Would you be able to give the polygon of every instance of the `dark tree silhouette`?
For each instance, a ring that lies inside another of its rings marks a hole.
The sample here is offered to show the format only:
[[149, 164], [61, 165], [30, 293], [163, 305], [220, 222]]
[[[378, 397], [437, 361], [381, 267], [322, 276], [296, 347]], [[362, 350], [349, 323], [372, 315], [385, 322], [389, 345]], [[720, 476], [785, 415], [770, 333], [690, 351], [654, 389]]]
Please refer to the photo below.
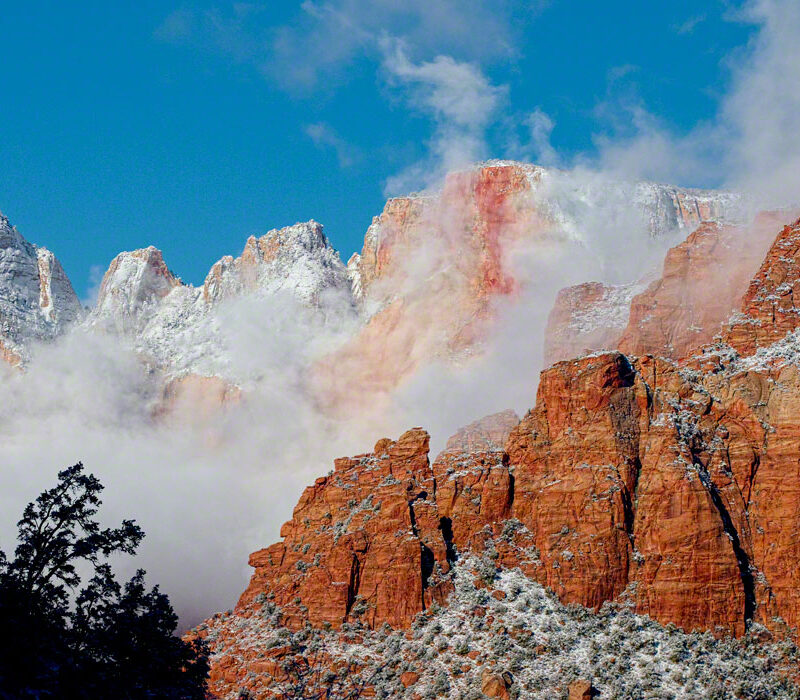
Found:
[[[157, 698], [194, 700], [206, 698], [207, 652], [201, 642], [187, 643], [174, 636], [178, 621], [168, 599], [157, 587], [146, 590], [143, 571], [139, 570], [129, 582], [120, 586], [105, 559], [116, 553], [134, 554], [145, 533], [132, 520], [124, 520], [119, 528], [102, 529], [96, 519], [103, 485], [79, 463], [59, 473], [57, 486], [44, 492], [26, 507], [18, 526], [18, 543], [13, 561], [0, 552], [0, 698]], [[78, 570], [91, 569], [91, 577], [85, 585]]]

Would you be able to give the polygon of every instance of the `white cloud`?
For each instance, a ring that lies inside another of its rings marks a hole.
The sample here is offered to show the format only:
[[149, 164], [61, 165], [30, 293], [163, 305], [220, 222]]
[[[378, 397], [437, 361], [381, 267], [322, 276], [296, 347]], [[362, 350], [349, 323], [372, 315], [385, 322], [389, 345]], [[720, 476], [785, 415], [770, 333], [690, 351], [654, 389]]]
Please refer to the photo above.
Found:
[[706, 19], [706, 15], [702, 14], [694, 15], [688, 18], [683, 22], [674, 28], [675, 32], [680, 35], [690, 34]]
[[[534, 111], [523, 117], [506, 118], [503, 126], [508, 134], [505, 149], [507, 157], [549, 167], [560, 167], [563, 161], [551, 141], [552, 133], [555, 127], [555, 123], [551, 117], [538, 106]], [[519, 135], [520, 131], [524, 132], [521, 139]]]
[[429, 153], [424, 161], [413, 165], [388, 181], [385, 190], [391, 194], [398, 194], [420, 185], [427, 186], [434, 184], [446, 173], [487, 156], [486, 132], [506, 97], [507, 87], [493, 85], [475, 64], [455, 61], [451, 56], [437, 56], [431, 61], [415, 63], [408, 58], [406, 42], [385, 37], [382, 42], [384, 53], [383, 65], [390, 83], [403, 90], [410, 105], [433, 118], [434, 133], [429, 143]]
[[249, 574], [248, 553], [277, 539], [280, 524], [288, 518], [303, 487], [331, 468], [334, 457], [361, 452], [381, 429], [368, 417], [354, 415], [342, 423], [322, 414], [304, 383], [304, 371], [352, 331], [353, 315], [348, 299], [326, 298], [320, 313], [312, 313], [285, 295], [264, 298], [242, 298], [225, 305], [216, 316], [229, 372], [250, 377], [245, 399], [222, 410], [212, 401], [204, 406], [201, 393], [175, 404], [174, 413], [163, 414], [163, 376], [117, 337], [77, 328], [54, 344], [35, 346], [31, 364], [23, 374], [0, 363], [0, 463], [4, 469], [0, 497], [0, 549], [13, 552], [15, 525], [25, 504], [54, 482], [58, 471], [79, 460], [105, 484], [103, 518], [109, 523], [135, 517], [147, 534], [138, 557], [119, 561], [124, 572], [140, 566], [147, 570], [150, 583], [159, 583], [170, 596], [185, 625], [193, 624], [214, 611], [230, 608], [245, 587]]
[[758, 25], [759, 29], [744, 59], [734, 67], [733, 89], [724, 101], [719, 126], [731, 148], [725, 163], [728, 173], [726, 179], [731, 185], [743, 187], [757, 195], [764, 205], [800, 202], [800, 63], [799, 37], [800, 33], [800, 4], [792, 0], [757, 0], [746, 4], [742, 18]]
[[270, 25], [269, 5], [240, 3], [207, 9], [180, 9], [169, 14], [153, 34], [162, 41], [193, 44], [227, 53], [237, 60], [251, 63], [271, 79], [290, 91], [318, 89], [346, 76], [346, 69], [360, 56], [366, 54], [376, 58], [380, 56], [379, 39], [386, 32], [406, 40], [421, 60], [440, 54], [448, 54], [474, 60], [513, 56], [516, 35], [519, 27], [543, 2], [523, 3], [512, 0], [475, 0], [465, 4], [456, 0], [408, 0], [400, 4], [392, 0], [304, 0], [296, 16], [288, 23], [278, 26]]
[[307, 0], [302, 3], [302, 13], [290, 24], [281, 27], [272, 34], [271, 52], [266, 67], [268, 73], [288, 86], [314, 87], [322, 76], [337, 75], [363, 52], [378, 56], [380, 37], [387, 32], [404, 40], [421, 60], [440, 54], [448, 54], [478, 60], [502, 56], [506, 57], [513, 53], [515, 30], [509, 18], [512, 4], [505, 0], [492, 3], [481, 0], [465, 3], [454, 0], [411, 0], [401, 3], [390, 0], [328, 0], [320, 3]]
[[343, 139], [329, 124], [322, 122], [305, 125], [304, 131], [318, 147], [328, 147], [333, 149], [336, 154], [340, 167], [345, 168], [352, 166], [359, 157], [359, 150], [352, 144]]
[[611, 127], [595, 137], [599, 155], [579, 159], [597, 169], [631, 177], [641, 177], [684, 184], [702, 184], [740, 189], [753, 196], [756, 207], [783, 206], [800, 202], [800, 62], [798, 58], [797, 37], [800, 33], [800, 6], [792, 0], [752, 0], [733, 18], [754, 24], [756, 29], [749, 45], [729, 58], [730, 84], [713, 119], [699, 123], [685, 133], [678, 133], [630, 97], [616, 103], [605, 102], [598, 112]]

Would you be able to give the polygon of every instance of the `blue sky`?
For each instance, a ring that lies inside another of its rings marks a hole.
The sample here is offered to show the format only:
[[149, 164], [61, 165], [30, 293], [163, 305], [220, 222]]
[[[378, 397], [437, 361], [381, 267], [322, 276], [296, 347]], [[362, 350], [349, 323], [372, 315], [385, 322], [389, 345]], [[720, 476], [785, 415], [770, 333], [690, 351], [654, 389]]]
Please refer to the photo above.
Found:
[[[463, 2], [455, 0], [407, 0], [403, 5], [385, 0], [319, 0], [305, 3], [15, 2], [0, 1], [3, 48], [0, 54], [0, 208], [28, 239], [55, 251], [82, 297], [116, 253], [152, 244], [162, 249], [171, 268], [186, 281], [200, 283], [212, 263], [224, 254], [239, 254], [247, 236], [314, 217], [345, 258], [359, 248], [372, 217], [381, 211], [387, 194], [431, 185], [443, 168], [474, 158], [518, 157], [565, 165], [596, 156], [606, 143], [624, 141], [643, 115], [666, 134], [681, 136], [714, 119], [730, 87], [731, 67], [753, 38], [755, 25], [737, 20], [736, 6], [723, 2], [632, 3], [555, 0], [548, 2]], [[677, 173], [680, 184], [717, 186], [720, 174], [696, 169]], [[645, 167], [641, 174], [657, 178], [663, 171]]]

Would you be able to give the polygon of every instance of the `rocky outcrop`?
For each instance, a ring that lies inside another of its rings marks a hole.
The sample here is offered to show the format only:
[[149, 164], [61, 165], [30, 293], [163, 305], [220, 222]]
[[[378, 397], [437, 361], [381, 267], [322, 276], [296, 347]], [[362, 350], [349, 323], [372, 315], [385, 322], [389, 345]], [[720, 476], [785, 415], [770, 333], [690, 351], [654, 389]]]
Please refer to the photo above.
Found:
[[616, 349], [628, 323], [632, 299], [641, 289], [642, 285], [637, 283], [626, 285], [608, 285], [598, 282], [588, 282], [560, 290], [548, 318], [545, 331], [544, 350], [545, 367], [556, 362], [599, 350]]
[[683, 242], [669, 251], [665, 258], [662, 275], [631, 301], [629, 322], [617, 345], [621, 351], [631, 355], [653, 354], [676, 359], [682, 357], [691, 349], [708, 342], [720, 331], [721, 326], [739, 306], [743, 293], [762, 260], [776, 229], [787, 213], [763, 213], [749, 226], [727, 226], [712, 222], [704, 222]]
[[[133, 345], [143, 359], [162, 372], [168, 381], [185, 376], [215, 377], [224, 385], [237, 385], [253, 378], [231, 361], [231, 356], [240, 357], [243, 352], [231, 347], [231, 338], [250, 337], [247, 322], [270, 308], [270, 301], [276, 300], [274, 312], [279, 322], [289, 316], [301, 324], [303, 312], [346, 323], [355, 312], [347, 270], [324, 235], [321, 224], [311, 221], [269, 232], [260, 238], [249, 237], [240, 257], [225, 256], [211, 267], [202, 288], [185, 284], [169, 271], [159, 250], [153, 247], [121, 254], [114, 259], [103, 279], [97, 305], [87, 321], [88, 326], [114, 333]], [[206, 398], [211, 399], [216, 392], [205, 382], [194, 387], [207, 386], [210, 392]]]
[[518, 164], [490, 164], [483, 167], [447, 175], [441, 193], [391, 199], [366, 232], [362, 253], [349, 263], [351, 279], [359, 297], [365, 327], [329, 357], [324, 358], [314, 370], [314, 379], [323, 403], [340, 411], [350, 411], [354, 404], [384, 396], [423, 365], [438, 359], [449, 361], [469, 355], [485, 340], [492, 317], [492, 300], [512, 295], [519, 289], [508, 260], [513, 245], [521, 240], [553, 239], [554, 224], [532, 198], [532, 185], [541, 175], [542, 169]]
[[688, 349], [709, 341], [719, 329], [721, 323], [731, 315], [752, 271], [745, 265], [733, 265], [734, 258], [730, 253], [731, 245], [742, 236], [741, 231], [714, 223], [704, 223], [683, 242], [670, 250], [665, 258], [662, 275], [631, 302], [629, 323], [618, 343], [620, 350], [629, 354], [637, 355], [650, 353], [666, 357], [682, 357]]
[[241, 256], [237, 258], [226, 256], [212, 266], [203, 285], [202, 298], [206, 303], [213, 304], [223, 299], [255, 293], [289, 292], [304, 303], [319, 304], [322, 294], [336, 292], [349, 294], [350, 283], [347, 270], [325, 236], [321, 225], [313, 220], [280, 229], [274, 229], [259, 238], [252, 236], [248, 238]]
[[723, 334], [725, 341], [737, 350], [740, 354], [751, 355], [758, 349], [767, 347], [780, 340], [800, 325], [800, 311], [794, 298], [795, 290], [800, 291], [800, 220], [786, 227], [779, 233], [757, 273], [751, 280], [742, 300], [740, 312], [727, 326]]
[[0, 359], [16, 366], [23, 364], [32, 342], [51, 341], [80, 319], [83, 313], [82, 307], [61, 265], [51, 251], [35, 246], [26, 241], [4, 216], [0, 213]]
[[[771, 376], [730, 367], [707, 376], [649, 356], [632, 362], [615, 351], [556, 365], [542, 374], [536, 406], [510, 432], [502, 450], [498, 443], [514, 421], [508, 412], [461, 431], [430, 467], [427, 457], [428, 434], [416, 428], [395, 442], [382, 440], [370, 454], [337, 461], [335, 471], [306, 490], [290, 521], [281, 529], [284, 541], [252, 556], [256, 572], [237, 609], [245, 610], [260, 593], [268, 593], [283, 610], [287, 625], [341, 623], [358, 618], [373, 629], [384, 623], [403, 627], [434, 601], [445, 601], [451, 588], [447, 574], [454, 561], [470, 552], [489, 556], [498, 568], [520, 568], [526, 575], [553, 590], [561, 600], [597, 609], [606, 601], [629, 599], [637, 610], [665, 624], [740, 636], [754, 620], [776, 631], [798, 625], [798, 588], [792, 578], [800, 558], [795, 530], [800, 514], [800, 473], [791, 457], [790, 401], [800, 401], [797, 369], [790, 365]], [[775, 396], [764, 395], [773, 384], [782, 387]]]
[[253, 554], [249, 561], [256, 571], [238, 606], [245, 607], [260, 593], [269, 590], [286, 614], [289, 626], [300, 626], [306, 619], [316, 625], [327, 623], [337, 627], [349, 619], [362, 619], [372, 627], [385, 623], [403, 627], [435, 600], [443, 600], [450, 587], [443, 577], [448, 571], [447, 546], [433, 498], [433, 477], [428, 458], [429, 435], [419, 428], [404, 433], [397, 441], [380, 440], [372, 453], [337, 460], [332, 474], [320, 478], [303, 493], [291, 520], [280, 529], [284, 541]]
[[570, 684], [568, 688], [568, 700], [591, 700], [596, 696], [591, 682], [583, 680], [578, 680]]
[[433, 206], [436, 200], [432, 197], [415, 196], [392, 198], [387, 201], [381, 214], [374, 218], [366, 233], [361, 253], [348, 262], [352, 275], [356, 276], [359, 296], [365, 296], [375, 281], [386, 275], [388, 271], [400, 266], [403, 253], [408, 253], [420, 243], [418, 236], [428, 220], [427, 210]]
[[359, 619], [371, 630], [385, 623], [403, 628], [435, 601], [444, 602], [452, 590], [450, 570], [461, 558], [478, 555], [491, 562], [482, 574], [489, 583], [497, 571], [515, 568], [554, 592], [563, 601], [598, 610], [607, 601], [628, 601], [638, 612], [685, 629], [740, 636], [754, 622], [783, 635], [800, 626], [800, 590], [795, 579], [800, 562], [800, 472], [797, 445], [800, 429], [800, 344], [791, 296], [800, 274], [800, 222], [782, 230], [748, 289], [739, 312], [753, 321], [733, 320], [725, 343], [700, 347], [679, 362], [647, 355], [633, 359], [613, 350], [559, 363], [542, 373], [535, 407], [520, 420], [511, 411], [490, 416], [457, 432], [431, 466], [428, 460], [428, 435], [417, 427], [396, 441], [380, 440], [371, 454], [337, 460], [334, 472], [307, 489], [281, 534], [284, 541], [252, 556], [255, 574], [237, 609], [241, 615], [263, 593], [281, 607], [287, 626], [339, 624]]
[[704, 222], [732, 220], [740, 217], [743, 208], [741, 198], [736, 193], [682, 188], [666, 185], [645, 182], [636, 184], [633, 200], [643, 209], [649, 219], [651, 233], [656, 234], [674, 230], [693, 230]]
[[460, 430], [448, 440], [446, 447], [435, 460], [432, 467], [436, 486], [436, 502], [439, 514], [447, 528], [447, 545], [454, 553], [456, 548], [465, 551], [473, 547], [480, 551], [485, 549], [486, 534], [483, 530], [485, 525], [505, 522], [510, 516], [513, 499], [513, 479], [504, 450], [509, 435], [519, 422], [518, 416], [511, 410], [483, 418]]
[[[563, 603], [598, 611], [631, 610], [661, 624], [737, 638], [754, 629], [761, 639], [795, 637], [800, 623], [800, 589], [795, 578], [800, 564], [800, 472], [797, 446], [800, 435], [800, 328], [792, 295], [800, 277], [800, 222], [783, 229], [763, 258], [764, 237], [742, 236], [745, 229], [706, 223], [667, 255], [662, 277], [642, 292], [626, 328], [625, 342], [637, 343], [637, 356], [610, 349], [559, 362], [542, 373], [534, 406], [521, 420], [511, 411], [489, 416], [458, 431], [431, 464], [428, 457], [428, 434], [416, 427], [396, 440], [380, 439], [371, 453], [336, 460], [334, 471], [307, 489], [281, 533], [282, 541], [252, 555], [253, 577], [230, 619], [210, 620], [201, 635], [223, 633], [211, 676], [217, 690], [231, 693], [238, 683], [269, 696], [284, 671], [260, 665], [253, 640], [266, 615], [268, 635], [335, 629], [334, 644], [361, 645], [363, 669], [386, 661], [388, 625], [406, 640], [417, 640], [425, 620], [444, 619], [451, 636], [460, 624], [472, 625], [469, 640], [485, 629], [514, 645], [524, 638], [530, 600], [511, 606], [521, 580], [548, 588]], [[534, 687], [501, 670], [502, 651], [486, 658], [459, 640], [454, 655], [447, 657], [449, 683], [464, 673], [476, 688], [499, 696]], [[550, 316], [554, 326], [563, 328], [592, 308], [607, 308], [613, 288], [587, 284], [563, 295], [561, 316]], [[397, 692], [432, 692], [445, 683], [406, 654], [395, 675]], [[556, 693], [594, 694], [595, 686], [571, 676], [554, 687]], [[408, 300], [397, 298], [378, 312], [399, 326]], [[709, 342], [743, 290], [739, 309], [714, 342]], [[761, 247], [762, 264], [748, 285], [741, 278], [759, 268], [748, 246]], [[550, 632], [524, 655], [548, 653]], [[563, 335], [562, 353], [585, 331]], [[603, 329], [610, 345], [621, 323]], [[379, 273], [365, 287], [377, 290], [383, 282]], [[437, 641], [437, 652], [451, 654], [451, 648]], [[442, 611], [459, 610], [456, 623]], [[501, 613], [490, 601], [503, 601]], [[681, 317], [689, 329], [671, 321]]]
[[164, 261], [161, 251], [152, 246], [143, 249], [120, 253], [112, 261], [102, 280], [96, 305], [93, 314], [93, 320], [111, 325], [120, 333], [133, 333], [142, 329], [143, 325], [157, 312], [158, 304], [175, 288], [182, 285], [182, 281], [170, 271]]
[[[593, 607], [620, 594], [627, 587], [631, 556], [629, 504], [638, 478], [638, 440], [647, 403], [646, 388], [636, 381], [636, 372], [622, 355], [612, 353], [571, 363], [559, 363], [541, 376], [537, 405], [511, 434], [506, 449], [515, 484], [512, 513], [531, 534], [541, 563], [532, 573], [566, 600]], [[591, 572], [603, 571], [603, 577], [592, 577]]]

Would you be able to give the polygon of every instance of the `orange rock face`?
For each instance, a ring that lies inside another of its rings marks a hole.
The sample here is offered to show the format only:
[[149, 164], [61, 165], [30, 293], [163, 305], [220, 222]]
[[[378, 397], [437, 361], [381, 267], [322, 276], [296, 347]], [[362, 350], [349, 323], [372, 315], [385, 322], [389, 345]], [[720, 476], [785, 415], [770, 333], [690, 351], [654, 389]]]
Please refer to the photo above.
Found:
[[619, 349], [626, 353], [637, 355], [650, 353], [666, 357], [682, 357], [689, 349], [709, 341], [737, 306], [738, 301], [759, 260], [759, 251], [743, 260], [740, 256], [731, 255], [734, 243], [743, 237], [741, 230], [712, 223], [704, 223], [683, 242], [670, 250], [665, 258], [662, 275], [632, 301], [629, 322], [618, 344]]
[[250, 563], [257, 570], [238, 605], [245, 606], [259, 593], [269, 589], [281, 607], [300, 624], [306, 620], [318, 625], [329, 622], [333, 627], [356, 617], [374, 626], [386, 623], [405, 626], [434, 600], [443, 599], [449, 588], [443, 577], [449, 569], [446, 545], [433, 500], [433, 480], [428, 458], [429, 435], [419, 428], [407, 432], [396, 441], [379, 440], [373, 453], [337, 460], [334, 472], [307, 488], [295, 509], [293, 519], [282, 527], [283, 542], [251, 555]]
[[[797, 529], [800, 518], [800, 479], [796, 443], [800, 410], [800, 376], [791, 361], [762, 366], [708, 348], [680, 364], [647, 356], [632, 361], [615, 351], [559, 363], [542, 373], [535, 407], [519, 423], [511, 411], [491, 416], [459, 431], [430, 467], [427, 457], [427, 434], [415, 429], [395, 443], [380, 441], [373, 454], [338, 461], [336, 472], [308, 489], [283, 532], [285, 542], [253, 556], [257, 571], [241, 605], [260, 590], [283, 591], [278, 601], [301, 599], [306, 620], [336, 623], [346, 620], [359, 597], [369, 624], [405, 624], [430, 601], [446, 594], [448, 563], [462, 551], [493, 552], [499, 566], [519, 566], [528, 575], [553, 589], [562, 600], [595, 608], [624, 594], [639, 611], [686, 628], [741, 634], [750, 619], [774, 628], [776, 615], [791, 627], [800, 623], [798, 588], [792, 577], [800, 560]], [[798, 226], [783, 229], [754, 280], [741, 308], [754, 322], [732, 325], [734, 342], [738, 328], [754, 329], [750, 346], [739, 342], [742, 351], [777, 339], [794, 327], [791, 294], [797, 280]], [[390, 584], [374, 575], [375, 569], [392, 572]], [[320, 565], [305, 574], [308, 557]]]
[[449, 439], [445, 449], [433, 463], [436, 491], [436, 502], [439, 514], [449, 531], [449, 546], [465, 551], [473, 548], [483, 551], [485, 535], [482, 531], [484, 525], [503, 522], [510, 517], [513, 496], [512, 479], [504, 449], [508, 436], [519, 420], [514, 411], [506, 411], [482, 419], [462, 429]]
[[791, 625], [798, 625], [798, 589], [791, 576], [800, 558], [796, 532], [800, 511], [800, 471], [792, 448], [791, 410], [782, 390], [766, 402], [775, 406], [773, 431], [765, 431], [762, 403], [773, 384], [796, 387], [793, 400], [800, 401], [800, 380], [794, 367], [783, 368], [774, 378], [752, 371], [702, 374], [650, 356], [631, 362], [621, 353], [612, 352], [557, 364], [542, 374], [536, 407], [518, 422], [510, 411], [460, 430], [431, 466], [427, 456], [428, 434], [417, 428], [396, 441], [380, 440], [373, 453], [336, 461], [335, 472], [307, 489], [282, 533], [284, 541], [253, 555], [254, 576], [239, 605], [242, 610], [260, 593], [270, 592], [291, 620], [337, 625], [356, 616], [373, 628], [384, 623], [403, 627], [434, 601], [445, 600], [449, 591], [447, 573], [453, 558], [470, 551], [493, 554], [498, 566], [519, 567], [529, 576], [554, 590], [562, 600], [598, 609], [604, 601], [627, 597], [639, 611], [664, 623], [739, 635], [751, 619], [775, 629], [775, 614]]
[[[334, 472], [305, 490], [291, 520], [282, 527], [283, 541], [251, 556], [256, 571], [236, 610], [244, 616], [259, 594], [271, 596], [289, 626], [333, 624], [358, 618], [374, 629], [384, 623], [404, 627], [434, 602], [445, 603], [453, 588], [448, 573], [457, 558], [475, 555], [490, 563], [488, 580], [496, 568], [515, 568], [554, 591], [562, 601], [597, 609], [606, 601], [624, 601], [663, 624], [739, 637], [755, 621], [775, 633], [795, 635], [800, 621], [800, 353], [793, 293], [800, 279], [800, 222], [781, 231], [745, 294], [740, 311], [717, 344], [698, 348], [679, 361], [647, 355], [632, 359], [615, 350], [561, 362], [542, 372], [535, 407], [520, 420], [510, 411], [490, 416], [459, 431], [430, 465], [427, 433], [417, 427], [394, 441], [380, 440], [371, 454], [337, 460]], [[722, 230], [705, 228], [695, 235], [715, 250]], [[685, 261], [668, 269], [698, 269], [676, 252]], [[492, 692], [501, 692], [503, 678], [492, 678]], [[665, 276], [671, 286], [683, 273]]]
[[631, 301], [638, 288], [637, 284], [614, 286], [593, 281], [562, 289], [558, 294], [549, 316], [545, 333], [544, 350], [545, 366], [597, 350], [616, 348], [628, 323]]
[[730, 323], [724, 334], [726, 342], [743, 354], [751, 354], [761, 347], [766, 347], [779, 340], [799, 325], [800, 311], [794, 298], [795, 291], [800, 291], [800, 220], [791, 225], [787, 226], [779, 233], [761, 267], [751, 281], [742, 300], [741, 314]]
[[725, 226], [710, 222], [703, 223], [683, 242], [669, 251], [666, 256], [661, 277], [631, 301], [629, 323], [617, 346], [623, 353], [636, 355], [653, 354], [678, 359], [697, 346], [709, 342], [719, 332], [722, 325], [738, 307], [749, 282], [762, 260], [777, 227], [784, 214], [764, 212], [748, 227]]
[[[528, 414], [511, 434], [506, 449], [515, 480], [513, 514], [532, 534], [542, 563], [533, 576], [550, 587], [563, 599], [593, 607], [622, 593], [627, 584], [631, 553], [632, 500], [637, 478], [638, 446], [642, 416], [646, 412], [647, 394], [627, 360], [616, 352], [569, 363], [560, 363], [542, 374], [536, 408]], [[604, 571], [599, 579], [593, 572]]]

